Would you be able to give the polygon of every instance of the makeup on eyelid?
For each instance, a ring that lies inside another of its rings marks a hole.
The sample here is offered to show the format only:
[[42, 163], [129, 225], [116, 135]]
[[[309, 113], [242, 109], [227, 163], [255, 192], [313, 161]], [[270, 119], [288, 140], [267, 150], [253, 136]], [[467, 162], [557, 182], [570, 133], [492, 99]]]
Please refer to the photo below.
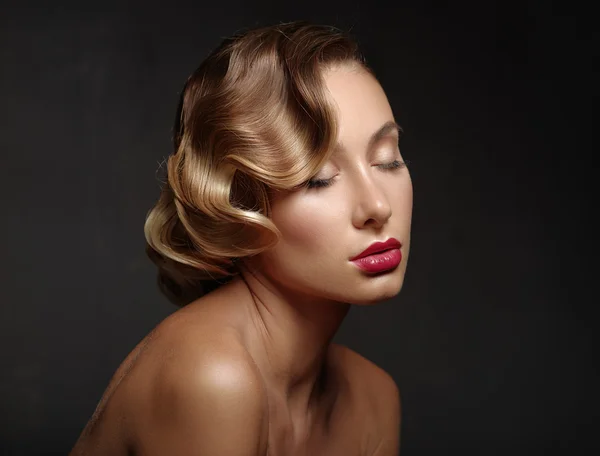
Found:
[[[308, 181], [305, 185], [308, 189], [329, 187], [333, 184], [333, 180], [335, 176], [328, 179], [313, 179]], [[391, 162], [379, 165], [376, 165], [380, 168], [386, 170], [395, 170], [406, 166], [406, 161], [395, 160]]]

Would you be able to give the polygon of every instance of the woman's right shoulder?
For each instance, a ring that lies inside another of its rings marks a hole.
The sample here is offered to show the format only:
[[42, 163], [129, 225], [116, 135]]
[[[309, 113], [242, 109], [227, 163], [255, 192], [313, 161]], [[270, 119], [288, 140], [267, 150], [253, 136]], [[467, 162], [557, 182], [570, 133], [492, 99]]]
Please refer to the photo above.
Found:
[[191, 318], [183, 317], [167, 319], [156, 328], [151, 336], [154, 367], [159, 377], [168, 384], [185, 379], [192, 381], [199, 379], [206, 380], [213, 378], [218, 372], [220, 380], [226, 380], [225, 372], [237, 372], [236, 377], [242, 374], [246, 377], [252, 377], [259, 374], [253, 359], [244, 345], [242, 337], [236, 329], [232, 327], [214, 320], [207, 320], [196, 322]]
[[[134, 403], [138, 424], [134, 440], [141, 454], [185, 454], [188, 447], [201, 454], [238, 454], [237, 445], [241, 454], [258, 455], [266, 448], [268, 428], [268, 403], [261, 375], [235, 328], [225, 325], [222, 320], [202, 311], [197, 315], [192, 311], [173, 314], [160, 324], [151, 334], [145, 366], [141, 365], [139, 372], [131, 377], [130, 389], [137, 390], [140, 395]], [[244, 452], [247, 447], [258, 449], [256, 453]]]

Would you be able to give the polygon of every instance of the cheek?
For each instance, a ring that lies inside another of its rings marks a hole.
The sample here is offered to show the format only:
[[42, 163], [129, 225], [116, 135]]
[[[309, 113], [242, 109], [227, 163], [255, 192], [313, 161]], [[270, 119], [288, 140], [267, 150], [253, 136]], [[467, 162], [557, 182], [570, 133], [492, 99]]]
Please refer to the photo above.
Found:
[[282, 233], [282, 239], [280, 243], [282, 248], [302, 249], [305, 253], [323, 252], [325, 246], [329, 245], [332, 240], [327, 238], [335, 235], [335, 219], [328, 210], [322, 207], [316, 208], [309, 204], [301, 204], [278, 208], [273, 213], [273, 221]]
[[394, 199], [396, 208], [402, 216], [410, 218], [412, 214], [413, 200], [413, 191], [412, 180], [409, 174], [406, 179], [402, 179], [397, 190], [396, 195], [398, 195]]
[[409, 179], [405, 193], [406, 197], [407, 205], [410, 209], [410, 214], [412, 214], [413, 200], [413, 190], [412, 181]]

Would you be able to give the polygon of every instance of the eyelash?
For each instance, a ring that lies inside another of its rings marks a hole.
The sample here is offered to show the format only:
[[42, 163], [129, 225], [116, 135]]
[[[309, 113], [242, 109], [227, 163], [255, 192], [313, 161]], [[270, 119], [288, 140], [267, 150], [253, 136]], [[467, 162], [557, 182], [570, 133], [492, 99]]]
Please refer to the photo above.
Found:
[[[307, 181], [305, 185], [308, 189], [330, 187], [333, 183], [333, 178], [328, 179], [324, 179], [312, 180]], [[389, 170], [393, 171], [402, 168], [406, 167], [409, 162], [408, 160], [403, 161], [395, 160], [389, 163], [378, 165], [378, 167], [385, 170]]]

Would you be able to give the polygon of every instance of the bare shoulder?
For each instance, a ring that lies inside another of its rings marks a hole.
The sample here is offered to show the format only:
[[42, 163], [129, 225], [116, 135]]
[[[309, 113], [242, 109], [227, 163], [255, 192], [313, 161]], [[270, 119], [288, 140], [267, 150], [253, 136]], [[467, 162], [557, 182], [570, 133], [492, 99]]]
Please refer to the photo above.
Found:
[[137, 398], [130, 402], [130, 416], [135, 417], [133, 445], [136, 453], [148, 455], [224, 454], [256, 456], [265, 452], [268, 434], [268, 419], [266, 394], [260, 373], [246, 349], [238, 338], [235, 331], [207, 313], [195, 316], [182, 313], [161, 326], [156, 337], [149, 362], [131, 377], [131, 383], [128, 389]]
[[227, 316], [221, 314], [217, 307], [206, 301], [206, 305], [181, 309], [164, 320], [129, 354], [115, 373], [94, 414], [71, 454], [142, 454], [146, 455], [229, 454], [255, 456], [265, 454], [268, 435], [268, 420], [266, 395], [260, 373]]
[[396, 456], [399, 451], [401, 404], [399, 389], [395, 380], [388, 372], [370, 360], [348, 347], [337, 344], [332, 344], [332, 355], [346, 377], [350, 379], [354, 392], [354, 396], [362, 398], [365, 417], [368, 421], [367, 452], [368, 456]]
[[390, 374], [382, 368], [370, 360], [348, 347], [340, 344], [331, 344], [331, 352], [335, 361], [343, 371], [350, 375], [353, 380], [361, 386], [372, 388], [379, 392], [374, 396], [379, 397], [384, 393], [399, 394], [398, 388], [396, 382]]
[[211, 454], [259, 455], [266, 451], [268, 427], [267, 404], [261, 378], [251, 360], [242, 347], [231, 341], [227, 342], [209, 337], [195, 345], [186, 347], [174, 355], [159, 368], [148, 397], [149, 405], [146, 424], [139, 429], [139, 436], [144, 443], [140, 445], [141, 454], [192, 454], [192, 448], [195, 452]]

